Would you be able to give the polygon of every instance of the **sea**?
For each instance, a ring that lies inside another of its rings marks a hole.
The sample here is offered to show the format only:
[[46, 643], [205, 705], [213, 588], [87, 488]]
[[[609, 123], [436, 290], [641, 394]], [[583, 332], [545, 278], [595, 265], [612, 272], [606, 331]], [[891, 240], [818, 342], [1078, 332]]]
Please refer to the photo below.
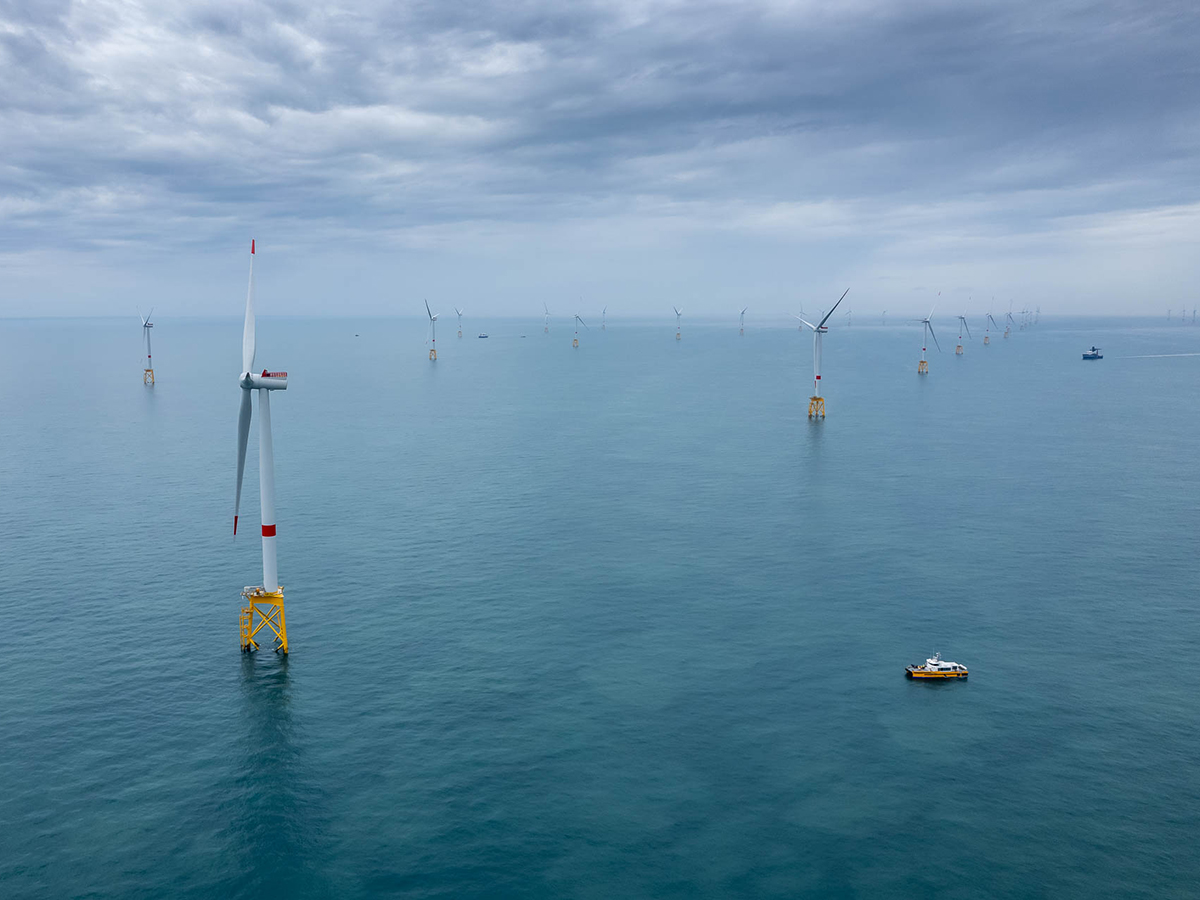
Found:
[[[683, 320], [680, 341], [670, 309], [661, 320], [588, 317], [575, 349], [571, 320], [514, 319], [440, 318], [435, 363], [420, 319], [259, 318], [257, 367], [289, 371], [288, 390], [272, 396], [280, 578], [285, 588], [290, 655], [238, 651], [240, 590], [260, 582], [256, 403], [239, 536], [232, 535], [241, 320], [156, 318], [153, 336], [156, 385], [144, 386], [138, 318], [0, 321], [0, 898], [1192, 898], [1200, 896], [1199, 326], [1149, 319], [1051, 318], [1004, 338], [975, 321], [958, 357], [954, 319], [935, 317], [928, 376], [918, 376], [921, 325], [838, 315], [824, 341], [825, 420], [808, 420], [813, 339], [790, 320]], [[970, 668], [964, 683], [906, 681], [904, 668], [937, 652]], [[1096, 343], [1104, 360], [1080, 359]]]

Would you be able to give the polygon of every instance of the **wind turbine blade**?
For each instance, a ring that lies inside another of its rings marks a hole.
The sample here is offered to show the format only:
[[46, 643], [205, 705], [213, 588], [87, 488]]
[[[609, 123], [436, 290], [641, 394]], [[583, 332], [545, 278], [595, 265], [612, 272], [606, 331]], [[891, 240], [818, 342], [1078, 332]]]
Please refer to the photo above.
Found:
[[581, 318], [579, 318], [580, 323], [584, 325], [584, 327], [590, 330], [589, 326], [587, 326], [587, 323]]
[[748, 309], [748, 307], [744, 307], [741, 311], [741, 314], [744, 315], [744, 314]]
[[819, 328], [824, 326], [826, 321], [830, 318], [837, 307], [848, 293], [849, 289], [848, 287], [831, 310], [825, 316], [817, 327]]
[[432, 314], [427, 300], [424, 301], [427, 310], [427, 314], [432, 322], [434, 318], [433, 314]]
[[243, 481], [248, 440], [252, 414], [252, 401], [249, 389], [242, 389], [242, 396], [239, 414], [238, 427], [237, 471], [236, 484], [234, 524], [234, 534], [236, 535]]
[[971, 337], [970, 328], [969, 330], [969, 326], [964, 317], [963, 324], [966, 329], [969, 338]]
[[929, 329], [930, 334], [934, 339], [935, 344], [940, 353], [940, 345], [937, 340], [936, 335], [933, 330], [931, 322], [926, 322], [926, 324]]
[[252, 243], [250, 269], [243, 337], [243, 357], [242, 372], [246, 373], [252, 371], [254, 363], [256, 346], [255, 337], [255, 315], [253, 306], [254, 286], [254, 277], [253, 268], [255, 243], [252, 238]]
[[461, 309], [455, 308], [455, 311], [458, 316], [461, 316], [463, 313]]
[[548, 305], [544, 303], [544, 307], [545, 313], [548, 317], [548, 314], [549, 316]]
[[802, 323], [814, 331], [814, 332], [818, 330], [818, 326], [815, 326], [804, 319], [798, 316], [796, 316]]
[[677, 316], [681, 315], [681, 310], [673, 306], [672, 308]]

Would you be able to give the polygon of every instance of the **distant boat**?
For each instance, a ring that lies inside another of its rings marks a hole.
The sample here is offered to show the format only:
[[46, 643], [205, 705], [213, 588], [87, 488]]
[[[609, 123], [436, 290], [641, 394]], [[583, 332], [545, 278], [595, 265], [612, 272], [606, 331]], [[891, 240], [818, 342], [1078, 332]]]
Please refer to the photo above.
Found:
[[1095, 360], [1104, 358], [1100, 349], [1094, 346], [1088, 351], [1085, 351], [1082, 355], [1082, 360]]
[[478, 335], [479, 340], [480, 339], [485, 339], [489, 337], [488, 333], [482, 332]]

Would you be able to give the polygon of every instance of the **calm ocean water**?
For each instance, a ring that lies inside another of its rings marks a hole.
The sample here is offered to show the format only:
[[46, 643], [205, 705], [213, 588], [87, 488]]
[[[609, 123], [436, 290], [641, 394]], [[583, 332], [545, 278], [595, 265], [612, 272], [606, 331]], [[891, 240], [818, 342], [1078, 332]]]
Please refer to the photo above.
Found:
[[[290, 389], [274, 399], [280, 561], [293, 654], [241, 656], [236, 643], [240, 587], [259, 580], [256, 437], [247, 469], [246, 536], [230, 537], [241, 321], [158, 321], [154, 334], [158, 386], [141, 386], [138, 320], [3, 321], [0, 336], [0, 897], [920, 897], [1195, 897], [1200, 889], [1200, 685], [1197, 568], [1200, 357], [1122, 358], [1200, 351], [1200, 326], [1058, 319], [983, 348], [978, 331], [960, 359], [947, 321], [927, 379], [917, 379], [917, 327], [833, 327], [825, 342], [827, 421], [810, 424], [811, 339], [792, 328], [685, 323], [682, 343], [669, 322], [593, 326], [572, 351], [567, 323], [468, 320], [462, 341], [447, 322], [431, 366], [419, 322], [259, 319], [259, 365], [290, 370]], [[902, 669], [936, 650], [971, 667], [967, 684], [908, 683]], [[1079, 360], [1092, 342], [1106, 349], [1102, 363]]]

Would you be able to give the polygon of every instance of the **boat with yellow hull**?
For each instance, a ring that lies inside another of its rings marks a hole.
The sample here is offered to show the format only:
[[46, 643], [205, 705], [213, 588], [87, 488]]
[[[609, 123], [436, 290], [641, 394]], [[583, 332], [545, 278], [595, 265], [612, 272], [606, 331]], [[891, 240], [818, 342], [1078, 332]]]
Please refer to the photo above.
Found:
[[955, 662], [941, 660], [940, 654], [935, 653], [934, 657], [928, 658], [924, 665], [911, 665], [906, 668], [906, 677], [916, 679], [964, 679], [968, 677], [968, 671], [966, 667]]

